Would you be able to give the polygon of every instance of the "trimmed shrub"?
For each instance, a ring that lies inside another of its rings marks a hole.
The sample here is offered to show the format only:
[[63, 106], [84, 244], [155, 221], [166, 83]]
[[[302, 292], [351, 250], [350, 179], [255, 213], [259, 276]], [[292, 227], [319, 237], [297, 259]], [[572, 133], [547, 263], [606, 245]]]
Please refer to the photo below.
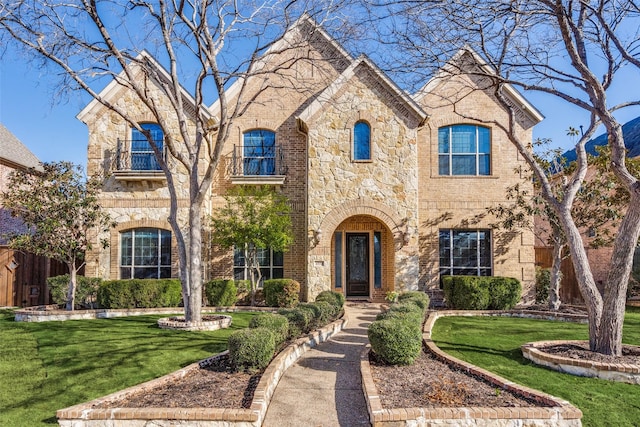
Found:
[[448, 276], [443, 279], [446, 301], [448, 307], [458, 309], [474, 310], [495, 309], [501, 310], [513, 308], [519, 302], [521, 294], [521, 287], [520, 282], [516, 279], [493, 276], [480, 277], [474, 276]]
[[503, 277], [488, 277], [483, 281], [488, 283], [489, 295], [490, 296], [489, 309], [494, 310], [509, 310], [516, 306], [520, 300], [521, 294], [521, 285], [518, 279]]
[[551, 271], [548, 269], [544, 269], [536, 266], [535, 295], [535, 302], [538, 304], [544, 304], [548, 302], [549, 298], [549, 293], [551, 278]]
[[298, 309], [305, 311], [309, 314], [310, 321], [308, 326], [310, 330], [315, 328], [320, 325], [320, 319], [321, 315], [320, 308], [314, 303], [302, 303], [297, 306]]
[[312, 321], [312, 314], [310, 310], [306, 310], [299, 308], [283, 308], [278, 310], [278, 314], [285, 316], [288, 320], [289, 324], [289, 338], [296, 338], [304, 333], [309, 332], [309, 326]]
[[250, 291], [251, 286], [251, 282], [248, 280], [235, 280], [235, 285], [237, 289], [237, 293], [240, 294], [245, 293]]
[[344, 295], [340, 293], [332, 291], [322, 291], [315, 299], [316, 302], [324, 301], [329, 303], [335, 306], [339, 312], [343, 309], [345, 301]]
[[424, 317], [419, 312], [413, 311], [405, 312], [399, 311], [387, 310], [386, 312], [380, 313], [376, 316], [376, 321], [383, 320], [390, 320], [394, 319], [399, 320], [406, 321], [416, 325], [419, 328], [423, 321]]
[[[97, 295], [99, 287], [102, 282], [102, 278], [93, 278], [77, 275], [76, 280], [75, 304], [74, 308], [96, 308], [97, 304]], [[67, 301], [67, 296], [68, 286], [70, 278], [69, 274], [47, 278], [47, 284], [51, 293], [52, 300], [56, 304], [66, 305]]]
[[266, 305], [272, 307], [293, 307], [297, 305], [299, 301], [300, 285], [297, 281], [290, 279], [271, 279], [269, 280], [265, 280], [263, 286]]
[[274, 334], [275, 344], [277, 348], [288, 339], [289, 329], [289, 322], [286, 316], [273, 313], [260, 313], [252, 318], [249, 324], [249, 328], [267, 328]]
[[208, 305], [216, 307], [226, 307], [233, 306], [236, 302], [237, 294], [237, 290], [235, 282], [233, 279], [219, 279], [210, 281], [205, 284], [205, 294]]
[[175, 307], [180, 305], [182, 298], [182, 291], [179, 279], [129, 279], [127, 280], [120, 280], [106, 281], [101, 284], [98, 290], [97, 297], [98, 303], [101, 307], [113, 309], [136, 308]]
[[325, 325], [332, 321], [336, 318], [340, 311], [332, 304], [328, 302], [324, 301], [318, 301], [311, 304], [318, 307], [320, 311], [320, 317], [318, 318], [320, 327]]
[[418, 291], [410, 291], [403, 293], [398, 296], [398, 302], [404, 302], [409, 301], [419, 306], [423, 310], [423, 314], [427, 314], [426, 313], [428, 309], [430, 300], [428, 296], [424, 292]]
[[399, 319], [373, 321], [368, 328], [368, 336], [372, 350], [380, 359], [386, 363], [394, 365], [411, 365], [419, 355], [422, 348], [422, 335], [420, 329], [411, 321]]
[[273, 332], [266, 328], [249, 328], [236, 331], [229, 336], [228, 341], [229, 359], [234, 370], [238, 371], [257, 372], [267, 367], [274, 355], [276, 346]]

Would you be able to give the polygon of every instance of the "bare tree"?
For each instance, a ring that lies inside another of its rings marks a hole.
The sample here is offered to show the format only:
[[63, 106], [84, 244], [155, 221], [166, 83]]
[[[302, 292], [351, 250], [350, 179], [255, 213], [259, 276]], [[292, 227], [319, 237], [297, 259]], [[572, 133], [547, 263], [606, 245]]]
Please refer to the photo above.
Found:
[[[83, 90], [94, 100], [119, 116], [131, 127], [145, 135], [166, 178], [170, 199], [169, 221], [178, 245], [179, 270], [187, 322], [199, 322], [201, 318], [202, 284], [202, 206], [220, 160], [222, 149], [233, 123], [257, 97], [269, 87], [270, 76], [280, 75], [277, 85], [295, 87], [296, 81], [289, 72], [298, 60], [309, 59], [302, 55], [284, 55], [281, 63], [277, 61], [278, 54], [301, 47], [304, 37], [292, 37], [286, 29], [292, 26], [325, 21], [339, 5], [332, 1], [311, 1], [157, 0], [106, 1], [84, 0], [59, 1], [55, 0], [33, 1], [19, 0], [0, 4], [0, 40], [16, 42], [63, 76], [63, 90]], [[112, 102], [95, 88], [111, 81], [131, 91], [146, 108], [164, 132], [164, 145], [168, 154], [166, 160], [148, 130], [142, 128], [126, 105]], [[186, 220], [179, 215], [181, 189], [174, 176], [178, 168], [187, 172], [188, 202]], [[152, 85], [160, 87], [163, 99], [158, 99], [157, 92], [150, 89]], [[232, 83], [235, 91], [226, 93]], [[204, 104], [215, 102], [210, 109]]]
[[[534, 0], [463, 2], [450, 0], [388, 2], [375, 0], [367, 2], [372, 16], [380, 17], [384, 8], [388, 21], [378, 20], [379, 36], [383, 46], [392, 45], [394, 49], [378, 49], [378, 56], [397, 61], [388, 63], [389, 68], [412, 66], [411, 70], [433, 73], [433, 68], [447, 63], [440, 75], [473, 75], [484, 84], [468, 90], [483, 90], [501, 102], [509, 116], [509, 124], [491, 123], [495, 128], [502, 130], [516, 147], [540, 182], [542, 194], [559, 218], [575, 268], [578, 283], [588, 311], [590, 349], [599, 353], [621, 355], [626, 290], [632, 265], [633, 252], [640, 233], [640, 182], [626, 167], [624, 136], [615, 112], [640, 104], [638, 91], [626, 91], [627, 98], [613, 105], [609, 98], [612, 86], [618, 83], [625, 68], [640, 68], [640, 40], [637, 19], [640, 15], [640, 6], [633, 0], [602, 0], [586, 1]], [[584, 146], [601, 124], [606, 131], [611, 152], [611, 170], [630, 195], [628, 207], [615, 236], [610, 272], [602, 292], [597, 288], [587, 258], [585, 247], [571, 209], [587, 173], [587, 155]], [[519, 105], [507, 90], [509, 86], [547, 94], [583, 110], [588, 121], [576, 145], [577, 165], [558, 196], [541, 166], [537, 163], [528, 145], [516, 132]], [[460, 113], [461, 119], [475, 119]], [[461, 50], [466, 53], [450, 59]]]

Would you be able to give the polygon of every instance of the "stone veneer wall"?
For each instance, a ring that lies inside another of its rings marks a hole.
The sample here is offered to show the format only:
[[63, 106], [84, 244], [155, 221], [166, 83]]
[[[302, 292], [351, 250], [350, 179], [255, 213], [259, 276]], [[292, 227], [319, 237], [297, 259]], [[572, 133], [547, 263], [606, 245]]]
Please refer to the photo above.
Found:
[[[371, 70], [361, 65], [351, 80], [314, 116], [309, 124], [308, 197], [308, 227], [310, 231], [321, 230], [321, 239], [310, 252], [308, 263], [308, 279], [309, 293], [314, 296], [324, 290], [330, 289], [332, 277], [331, 240], [336, 227], [351, 216], [362, 215], [374, 217], [393, 232], [395, 246], [394, 263], [394, 289], [416, 289], [418, 272], [417, 205], [418, 186], [417, 177], [417, 147], [416, 142], [419, 120], [403, 110], [379, 82]], [[354, 161], [352, 150], [354, 124], [362, 119], [371, 126], [371, 161]], [[404, 235], [408, 232], [408, 243], [404, 243]]]

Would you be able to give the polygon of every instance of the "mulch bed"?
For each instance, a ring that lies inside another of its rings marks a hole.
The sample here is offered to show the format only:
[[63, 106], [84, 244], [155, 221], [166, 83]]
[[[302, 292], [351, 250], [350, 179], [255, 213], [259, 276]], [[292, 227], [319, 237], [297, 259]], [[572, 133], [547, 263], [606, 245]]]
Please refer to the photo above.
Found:
[[580, 360], [586, 360], [595, 362], [612, 363], [640, 365], [640, 348], [636, 346], [623, 345], [622, 350], [622, 356], [610, 356], [590, 351], [588, 342], [582, 343], [573, 343], [559, 344], [541, 347], [536, 348], [543, 352]]

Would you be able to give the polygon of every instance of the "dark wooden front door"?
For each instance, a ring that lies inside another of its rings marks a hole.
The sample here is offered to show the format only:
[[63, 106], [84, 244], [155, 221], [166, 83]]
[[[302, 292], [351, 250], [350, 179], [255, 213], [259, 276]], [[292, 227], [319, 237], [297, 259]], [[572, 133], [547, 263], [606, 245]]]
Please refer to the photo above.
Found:
[[346, 283], [347, 287], [346, 292], [347, 296], [369, 296], [369, 280], [370, 276], [369, 259], [369, 233], [348, 233], [346, 236], [346, 246], [347, 251], [346, 256]]

